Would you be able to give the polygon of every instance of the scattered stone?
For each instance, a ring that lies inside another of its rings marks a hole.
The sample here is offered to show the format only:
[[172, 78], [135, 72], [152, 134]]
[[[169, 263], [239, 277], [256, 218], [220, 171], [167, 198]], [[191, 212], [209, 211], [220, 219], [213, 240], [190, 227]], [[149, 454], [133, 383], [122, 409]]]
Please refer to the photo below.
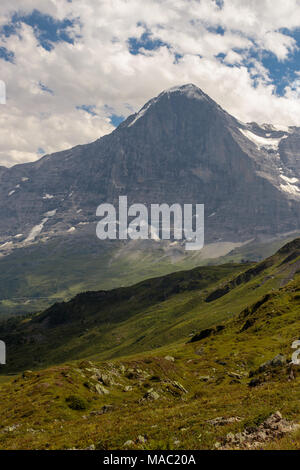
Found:
[[22, 377], [23, 379], [32, 378], [34, 376], [34, 372], [30, 370], [27, 370], [23, 372]]
[[210, 376], [199, 376], [199, 380], [205, 382], [209, 381], [210, 380]]
[[12, 432], [16, 430], [16, 429], [20, 427], [20, 424], [13, 424], [15, 425], [5, 427], [2, 432]]
[[279, 354], [272, 359], [268, 361], [267, 361], [259, 366], [258, 371], [259, 373], [271, 368], [277, 367], [281, 367], [285, 365], [286, 365], [287, 361], [286, 356], [282, 355], [283, 354]]
[[235, 438], [235, 435], [231, 432], [226, 435], [226, 440], [229, 442], [233, 442]]
[[241, 443], [245, 442], [245, 438], [243, 434], [240, 432], [241, 433], [237, 433], [235, 436], [235, 439], [240, 443]]
[[123, 445], [123, 447], [131, 447], [135, 445], [134, 441], [133, 440], [130, 440], [126, 441]]
[[195, 354], [200, 356], [204, 354], [204, 349], [202, 348], [198, 349], [195, 351]]
[[115, 384], [114, 383], [114, 382], [111, 376], [110, 378], [107, 374], [103, 373], [102, 373], [98, 379], [100, 381], [106, 386], [109, 387]]
[[228, 372], [228, 376], [239, 380], [242, 379], [242, 375], [239, 374], [234, 372]]
[[177, 388], [184, 393], [186, 393], [187, 395], [188, 391], [183, 387], [183, 385], [176, 381], [175, 381], [171, 383], [173, 384], [172, 385]]
[[102, 414], [105, 414], [114, 410], [114, 406], [112, 405], [104, 405], [101, 410]]
[[284, 366], [286, 364], [287, 360], [286, 356], [281, 354], [277, 354], [279, 355], [275, 356], [271, 362], [272, 362], [272, 366], [275, 367], [280, 366]]
[[211, 420], [208, 420], [207, 423], [214, 426], [222, 426], [236, 422], [240, 422], [241, 420], [241, 418], [237, 416], [238, 417], [231, 417], [227, 418], [223, 417], [218, 417]]
[[93, 444], [88, 447], [82, 450], [90, 450], [94, 451], [95, 449], [95, 445]]
[[95, 390], [98, 394], [102, 395], [107, 394], [105, 395], [109, 394], [109, 391], [102, 385], [98, 383], [98, 384], [95, 385]]
[[287, 433], [295, 431], [299, 429], [300, 425], [295, 423], [290, 422], [283, 418], [280, 412], [278, 411], [268, 418], [260, 425], [245, 429], [244, 431], [236, 434], [228, 433], [221, 443], [215, 443], [218, 444], [217, 449], [226, 450], [233, 448], [248, 449], [254, 449], [260, 447], [264, 443], [281, 438]]
[[149, 389], [146, 393], [143, 398], [147, 400], [155, 400], [159, 399], [160, 396], [159, 395], [152, 387], [151, 389]]
[[164, 359], [171, 362], [175, 362], [175, 358], [171, 356], [168, 355], [164, 357]]
[[83, 385], [89, 390], [90, 390], [94, 391], [95, 387], [95, 386], [92, 382], [88, 381], [85, 381]]

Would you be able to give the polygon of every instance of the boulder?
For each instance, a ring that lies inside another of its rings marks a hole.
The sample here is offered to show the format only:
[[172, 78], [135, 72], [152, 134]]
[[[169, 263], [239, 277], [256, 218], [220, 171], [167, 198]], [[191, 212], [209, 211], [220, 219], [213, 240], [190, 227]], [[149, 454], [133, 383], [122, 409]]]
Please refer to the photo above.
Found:
[[271, 368], [280, 367], [284, 366], [287, 362], [286, 356], [282, 355], [283, 354], [279, 354], [272, 359], [260, 365], [258, 369], [258, 373], [263, 372]]
[[30, 370], [27, 370], [23, 372], [22, 377], [23, 379], [32, 378], [34, 376], [34, 372]]
[[156, 400], [160, 398], [158, 397], [160, 397], [158, 393], [151, 388], [152, 389], [149, 389], [146, 393], [143, 398], [147, 400]]
[[183, 386], [183, 385], [176, 381], [173, 381], [172, 384], [174, 387], [187, 394], [188, 392]]
[[123, 444], [123, 448], [124, 446], [125, 448], [134, 446], [135, 444], [133, 440], [129, 440], [127, 441]]
[[174, 357], [168, 355], [164, 357], [164, 359], [171, 362], [175, 362], [175, 361]]
[[95, 390], [98, 394], [102, 395], [107, 394], [109, 394], [109, 391], [102, 385], [98, 383], [98, 384], [95, 385]]

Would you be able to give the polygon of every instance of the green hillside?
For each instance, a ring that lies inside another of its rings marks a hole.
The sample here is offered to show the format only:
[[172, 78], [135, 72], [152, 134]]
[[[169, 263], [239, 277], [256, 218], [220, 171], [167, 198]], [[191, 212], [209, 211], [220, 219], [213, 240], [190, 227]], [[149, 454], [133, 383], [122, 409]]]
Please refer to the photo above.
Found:
[[[0, 325], [0, 338], [7, 341], [9, 364], [2, 368], [3, 377], [0, 389], [0, 449], [46, 449], [79, 448], [115, 449], [122, 448], [149, 449], [300, 449], [300, 404], [300, 379], [296, 366], [291, 366], [292, 342], [300, 338], [300, 238], [279, 250], [275, 255], [256, 265], [229, 265], [204, 267], [142, 282], [132, 287], [106, 292], [91, 292], [79, 295], [69, 302], [55, 305], [39, 315], [20, 319], [12, 319]], [[7, 376], [18, 369], [22, 375]]]
[[[93, 234], [71, 235], [67, 238], [59, 238], [34, 244], [30, 246], [17, 249], [7, 256], [0, 257], [0, 317], [19, 314], [20, 315], [44, 310], [55, 302], [69, 300], [77, 294], [89, 290], [111, 289], [123, 286], [129, 286], [145, 279], [166, 275], [174, 272], [205, 265], [217, 265], [229, 263], [240, 263], [245, 260], [258, 261], [273, 253], [289, 240], [282, 239], [261, 243], [255, 241], [239, 248], [234, 248], [234, 244], [225, 244], [225, 248], [221, 244], [209, 245], [199, 252], [187, 252], [181, 247], [171, 247], [166, 243], [136, 241], [126, 245], [108, 241], [105, 245], [100, 243], [93, 230]], [[223, 255], [224, 249], [230, 252]]]

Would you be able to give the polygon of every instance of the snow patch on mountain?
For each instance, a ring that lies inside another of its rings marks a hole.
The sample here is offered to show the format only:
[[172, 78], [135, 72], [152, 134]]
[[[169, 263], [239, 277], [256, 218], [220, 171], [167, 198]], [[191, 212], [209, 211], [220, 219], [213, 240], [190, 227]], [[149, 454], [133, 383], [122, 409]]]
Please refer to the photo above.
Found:
[[184, 94], [189, 98], [193, 99], [202, 100], [206, 99], [206, 96], [199, 88], [192, 84], [185, 84], [187, 85], [179, 86], [175, 86], [168, 89], [161, 94], [179, 93]]
[[136, 115], [134, 119], [128, 126], [128, 127], [132, 127], [141, 117], [143, 117], [148, 110], [151, 106], [156, 100], [154, 99], [150, 101], [136, 114]]
[[12, 246], [13, 242], [11, 241], [9, 241], [5, 243], [0, 246], [0, 249], [7, 248], [11, 246]]
[[260, 149], [265, 148], [274, 150], [278, 150], [279, 144], [282, 139], [287, 136], [277, 138], [261, 137], [248, 130], [239, 128], [240, 132], [247, 138], [251, 141]]
[[294, 177], [291, 178], [281, 174], [280, 177], [286, 182], [290, 184], [293, 184], [299, 182], [298, 178]]
[[290, 130], [289, 126], [282, 125], [266, 124], [262, 124], [261, 127], [262, 128], [265, 130], [275, 132], [273, 131], [280, 132], [280, 131], [283, 132], [289, 133], [290, 131]]
[[42, 231], [45, 224], [49, 219], [47, 217], [43, 219], [42, 219], [41, 223], [33, 227], [28, 236], [25, 240], [24, 243], [26, 243], [33, 242], [36, 238], [41, 232]]
[[283, 172], [282, 168], [280, 168], [280, 177], [283, 181], [284, 179], [284, 184], [280, 184], [280, 189], [285, 192], [290, 194], [299, 196], [300, 194], [300, 188], [295, 184], [299, 183], [299, 179], [295, 177], [289, 177], [281, 173]]
[[44, 215], [47, 217], [52, 217], [56, 214], [57, 210], [58, 209], [54, 209], [54, 210], [46, 212]]
[[280, 184], [280, 188], [284, 191], [291, 194], [295, 195], [299, 195], [300, 191], [300, 189], [296, 186], [289, 183], [285, 184]]

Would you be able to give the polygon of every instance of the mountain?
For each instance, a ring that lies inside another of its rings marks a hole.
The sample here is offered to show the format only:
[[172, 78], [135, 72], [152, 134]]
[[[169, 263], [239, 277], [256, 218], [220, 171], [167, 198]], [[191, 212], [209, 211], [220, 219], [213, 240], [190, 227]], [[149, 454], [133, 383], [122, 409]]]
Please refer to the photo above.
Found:
[[[232, 117], [196, 86], [189, 84], [164, 91], [144, 105], [139, 112], [128, 117], [116, 130], [92, 143], [43, 157], [37, 162], [18, 165], [0, 171], [0, 248], [3, 279], [8, 295], [2, 297], [3, 308], [25, 311], [29, 308], [22, 299], [29, 301], [33, 298], [68, 296], [85, 288], [107, 287], [107, 279], [116, 278], [111, 287], [129, 282], [124, 269], [101, 280], [100, 268], [92, 270], [99, 282], [92, 280], [89, 285], [89, 274], [79, 258], [76, 265], [77, 254], [85, 251], [89, 266], [99, 260], [102, 265], [102, 273], [109, 272], [111, 259], [117, 259], [122, 267], [122, 260], [137, 252], [137, 263], [131, 261], [132, 281], [156, 274], [170, 272], [181, 267], [173, 265], [175, 259], [186, 264], [187, 254], [180, 243], [170, 248], [169, 244], [148, 241], [146, 251], [152, 251], [155, 266], [145, 265], [144, 273], [139, 269], [145, 253], [145, 244], [132, 242], [101, 243], [95, 236], [96, 209], [99, 204], [105, 202], [116, 204], [120, 195], [128, 195], [128, 203], [194, 203], [205, 204], [205, 240], [207, 252], [199, 253], [199, 257], [190, 257], [189, 267], [225, 254], [248, 243], [263, 243], [282, 238], [282, 243], [297, 232], [300, 212], [299, 158], [300, 128], [277, 129], [270, 125], [245, 124]], [[52, 263], [51, 271], [42, 270], [44, 255], [48, 248], [57, 263]], [[65, 285], [64, 294], [55, 288], [49, 289], [52, 283]], [[72, 275], [69, 281], [63, 267], [68, 266]], [[14, 267], [17, 264], [21, 267], [22, 277]], [[90, 250], [83, 245], [97, 247]], [[59, 262], [62, 255], [64, 266]]]
[[[1, 368], [0, 387], [0, 432], [2, 449], [146, 449], [150, 450], [215, 449], [299, 449], [299, 366], [291, 364], [292, 345], [299, 337], [300, 239], [296, 239], [262, 262], [250, 265], [228, 265], [204, 267], [146, 281], [130, 288], [84, 293], [65, 303], [56, 304], [41, 314], [20, 318], [12, 318], [0, 324], [0, 338], [7, 340], [8, 365]], [[20, 375], [10, 375], [18, 370]]]
[[96, 207], [103, 202], [117, 203], [119, 195], [127, 195], [130, 203], [204, 203], [206, 207], [206, 242], [222, 239], [228, 241], [245, 240], [258, 234], [272, 234], [298, 229], [297, 218], [299, 209], [300, 191], [298, 187], [300, 129], [277, 130], [270, 126], [259, 126], [254, 123], [246, 125], [241, 123], [227, 113], [199, 89], [191, 84], [163, 92], [150, 101], [136, 114], [131, 116], [109, 135], [105, 136], [93, 143], [43, 157], [37, 162], [14, 166], [1, 174], [0, 187], [0, 232], [10, 243], [16, 235], [19, 243], [27, 239], [27, 244], [40, 236], [54, 236], [73, 227], [80, 229], [80, 224], [95, 221]]

